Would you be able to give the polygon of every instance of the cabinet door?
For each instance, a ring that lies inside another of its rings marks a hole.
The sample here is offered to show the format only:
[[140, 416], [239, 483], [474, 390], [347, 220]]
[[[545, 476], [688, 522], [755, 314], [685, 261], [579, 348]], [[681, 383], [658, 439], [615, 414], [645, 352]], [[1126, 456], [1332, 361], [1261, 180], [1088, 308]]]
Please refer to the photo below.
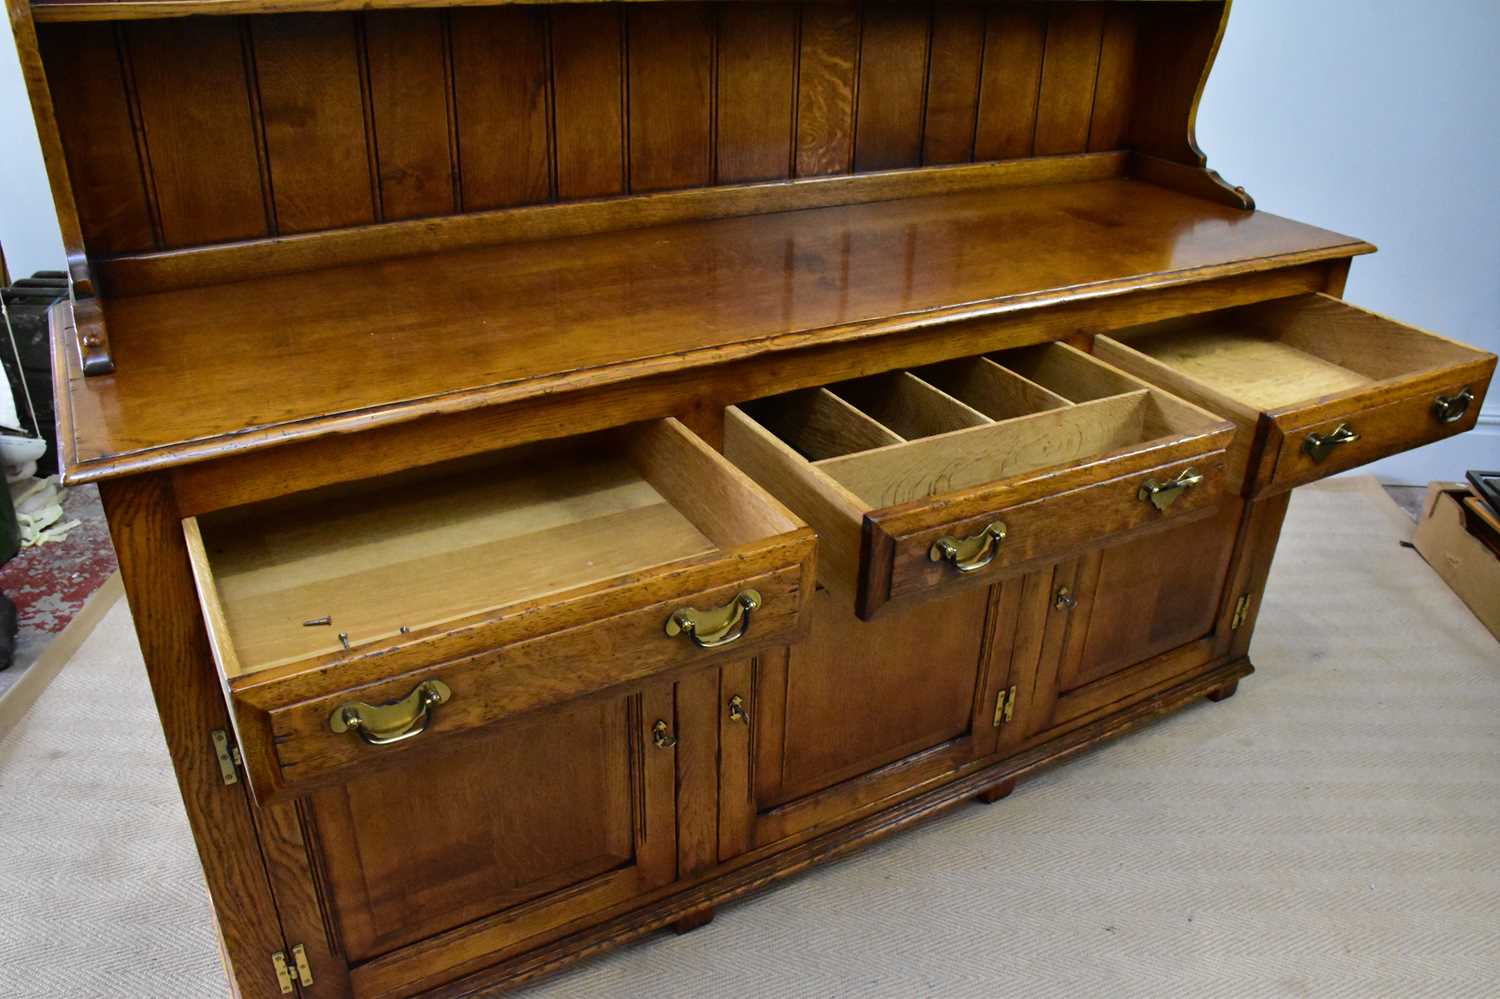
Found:
[[1004, 683], [1003, 669], [991, 670], [995, 634], [1019, 606], [1020, 582], [966, 591], [860, 622], [846, 604], [824, 589], [815, 593], [809, 637], [796, 646], [724, 668], [721, 685], [720, 860], [801, 833], [879, 801], [942, 779], [960, 766], [994, 751], [994, 703]]
[[312, 889], [323, 924], [287, 928], [314, 952], [313, 973], [327, 995], [340, 994], [334, 982], [341, 978], [349, 995], [409, 994], [450, 979], [482, 958], [484, 962], [537, 944], [562, 925], [616, 905], [676, 879], [674, 684], [656, 683], [637, 693], [571, 704], [557, 711], [520, 718], [481, 738], [362, 775], [261, 813], [272, 859], [279, 903], [296, 923], [296, 897]]
[[1244, 504], [1235, 500], [1223, 502], [1211, 515], [1143, 537], [1096, 549], [1027, 577], [1013, 672], [1017, 687], [1014, 720], [1002, 733], [1001, 750], [1009, 749], [1069, 727], [1204, 666], [1223, 654], [1232, 611], [1225, 590]]

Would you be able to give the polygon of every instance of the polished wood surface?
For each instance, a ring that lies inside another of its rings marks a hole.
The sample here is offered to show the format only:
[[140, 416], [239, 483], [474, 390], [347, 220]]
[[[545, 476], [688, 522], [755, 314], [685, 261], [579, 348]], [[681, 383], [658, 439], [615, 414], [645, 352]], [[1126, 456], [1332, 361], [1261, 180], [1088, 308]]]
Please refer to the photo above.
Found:
[[[1031, 86], [1009, 87], [990, 78], [1017, 79], [1018, 68], [1000, 55], [982, 59], [983, 36], [1011, 34], [1010, 8], [773, 4], [641, 3], [588, 7], [543, 4], [366, 13], [331, 10], [295, 17], [157, 19], [106, 25], [49, 23], [75, 13], [131, 18], [129, 5], [37, 6], [44, 59], [56, 87], [83, 73], [82, 99], [57, 106], [86, 246], [93, 256], [151, 252], [238, 239], [352, 227], [388, 219], [463, 214], [505, 206], [846, 172], [1121, 149], [1132, 96], [1114, 68], [1096, 84], [1105, 36], [1104, 6], [1061, 4], [1033, 16]], [[1127, 6], [1110, 13], [1109, 51], [1114, 64], [1132, 64], [1139, 14]], [[976, 140], [980, 127], [1016, 133], [1002, 150]], [[167, 51], [192, 46], [193, 60], [161, 58]], [[200, 13], [234, 13], [218, 2]], [[214, 148], [195, 148], [190, 140], [211, 138]]]
[[[482, 917], [528, 905], [536, 922], [537, 899], [592, 880], [590, 905], [601, 906], [671, 879], [675, 872], [673, 771], [641, 764], [673, 753], [652, 746], [649, 731], [654, 720], [633, 697], [582, 703], [545, 719], [522, 722], [502, 730], [466, 754], [447, 754], [424, 771], [410, 767], [354, 779], [308, 798], [309, 819], [319, 834], [327, 894], [334, 907], [348, 959], [357, 963]], [[565, 911], [581, 907], [579, 899], [566, 899]], [[644, 815], [633, 804], [644, 794]]]
[[801, 523], [673, 420], [500, 456], [500, 460], [428, 476], [370, 482], [358, 493], [314, 494], [294, 503], [265, 504], [188, 522], [204, 599], [224, 606], [224, 672], [230, 681], [251, 673], [427, 629], [477, 613], [760, 542], [797, 531]]
[[808, 638], [782, 655], [765, 655], [723, 670], [720, 703], [739, 696], [744, 706], [745, 720], [720, 715], [720, 859], [725, 860], [834, 823], [886, 796], [906, 792], [991, 754], [995, 743], [994, 704], [1006, 678], [1008, 662], [992, 652], [1004, 626], [998, 590], [970, 589], [927, 607], [865, 623], [858, 620], [845, 603], [826, 590], [815, 596]]
[[[1207, 167], [1193, 124], [1229, 3], [470, 3], [465, 0], [7, 0], [69, 254], [73, 295], [51, 311], [64, 473], [70, 483], [100, 480], [132, 610], [238, 995], [278, 999], [271, 954], [305, 953], [314, 979], [292, 987], [307, 999], [488, 995], [662, 927], [701, 927], [718, 905], [967, 800], [997, 800], [1032, 772], [1196, 699], [1225, 700], [1237, 689], [1293, 485], [1469, 428], [1482, 405], [1495, 357], [1336, 301], [1360, 241], [1269, 215]], [[410, 737], [382, 746], [330, 725], [353, 702], [384, 707]], [[722, 644], [696, 642], [674, 625], [685, 612], [723, 610]], [[1304, 444], [1345, 422], [1361, 436], [1316, 461]], [[449, 691], [419, 717], [416, 696], [429, 680]], [[969, 538], [975, 564], [948, 564], [944, 548]], [[726, 954], [726, 975], [753, 983], [754, 968]]]
[[[817, 530], [825, 551], [820, 570], [822, 583], [853, 599], [861, 616], [868, 618], [893, 599], [970, 584], [1036, 559], [1056, 559], [1102, 535], [1157, 528], [1166, 520], [1211, 506], [1224, 484], [1224, 451], [1232, 437], [1229, 424], [1208, 412], [1147, 388], [1145, 383], [1065, 345], [1055, 344], [947, 363], [937, 373], [959, 395], [946, 394], [910, 371], [757, 402], [725, 411], [724, 453]], [[938, 539], [974, 536], [994, 523], [1005, 523], [1007, 533], [987, 565], [964, 574], [931, 558]], [[1161, 481], [1190, 470], [1202, 479], [1166, 510], [1157, 510], [1139, 495], [1144, 482]], [[1010, 388], [1024, 387], [1034, 412], [1012, 412], [996, 421], [966, 403], [993, 408], [993, 378]], [[987, 376], [962, 378], [966, 366]], [[1028, 372], [1039, 381], [1017, 374], [1007, 364]], [[887, 423], [916, 436], [906, 440]]]
[[[1183, 318], [1097, 337], [1095, 353], [1174, 393], [1224, 414], [1240, 427], [1231, 461], [1231, 475], [1243, 481], [1247, 496], [1282, 490], [1467, 430], [1476, 422], [1496, 363], [1495, 356], [1347, 304], [1327, 295], [1305, 295], [1200, 317]], [[1316, 459], [1302, 448], [1310, 433], [1327, 434], [1347, 424], [1359, 437]], [[1470, 401], [1448, 421], [1435, 412], [1436, 400], [1468, 391]]]
[[267, 999], [281, 995], [267, 955], [285, 947], [272, 888], [260, 855], [259, 837], [245, 785], [225, 786], [211, 750], [211, 731], [231, 729], [231, 719], [218, 684], [204, 668], [212, 660], [204, 626], [196, 609], [187, 553], [169, 484], [159, 477], [140, 477], [100, 488], [131, 613], [136, 622], [155, 622], [137, 629], [147, 674], [194, 840], [206, 847], [199, 850], [206, 884], [218, 925], [226, 969], [241, 995]]
[[[370, 419], [385, 422], [728, 360], [758, 352], [868, 337], [951, 320], [1364, 252], [1367, 244], [1261, 213], [1247, 215], [1129, 180], [948, 196], [716, 221], [406, 259], [113, 300], [107, 311], [119, 372], [102, 382], [69, 371], [73, 440], [63, 447], [70, 473], [100, 462], [112, 473], [202, 453], [201, 442], [218, 437], [221, 452], [333, 431], [338, 417], [379, 409]], [[176, 404], [158, 404], [168, 391]]]

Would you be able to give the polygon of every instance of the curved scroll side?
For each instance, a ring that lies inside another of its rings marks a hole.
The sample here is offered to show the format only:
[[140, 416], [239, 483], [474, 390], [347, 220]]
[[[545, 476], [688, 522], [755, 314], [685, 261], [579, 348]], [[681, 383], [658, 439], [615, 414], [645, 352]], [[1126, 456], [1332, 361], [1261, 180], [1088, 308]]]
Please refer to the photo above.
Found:
[[1206, 157], [1196, 141], [1196, 119], [1201, 99], [1228, 23], [1232, 0], [1221, 3], [1151, 5], [1143, 10], [1137, 52], [1138, 77], [1131, 131], [1131, 173], [1150, 182], [1247, 211], [1254, 209], [1254, 201], [1242, 187], [1232, 185], [1206, 166]]

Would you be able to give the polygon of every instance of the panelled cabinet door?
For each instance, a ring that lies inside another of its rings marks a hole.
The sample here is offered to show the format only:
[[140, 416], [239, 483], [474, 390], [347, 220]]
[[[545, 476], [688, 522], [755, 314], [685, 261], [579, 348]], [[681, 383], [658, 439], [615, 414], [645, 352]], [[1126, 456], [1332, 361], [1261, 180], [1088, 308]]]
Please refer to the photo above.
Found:
[[1007, 587], [978, 587], [859, 622], [845, 603], [821, 588], [815, 595], [809, 636], [798, 645], [723, 668], [720, 689], [720, 860], [811, 830], [896, 794], [911, 791], [993, 751], [995, 702], [1005, 683], [1005, 661], [992, 655], [1003, 615], [1019, 607], [1020, 581], [1007, 601]]
[[1016, 692], [1012, 723], [1003, 730], [1000, 749], [1005, 752], [1077, 725], [1223, 657], [1233, 623], [1234, 603], [1228, 583], [1244, 502], [1225, 500], [1208, 516], [1127, 541], [1095, 549], [1026, 577], [1012, 669]]
[[[279, 841], [272, 874], [289, 929], [313, 957], [314, 995], [408, 995], [540, 943], [570, 921], [611, 907], [675, 880], [677, 867], [674, 684], [665, 681], [628, 695], [583, 701], [503, 725], [492, 735], [369, 773], [261, 812], [262, 833]], [[298, 908], [296, 899], [312, 894], [322, 903]]]

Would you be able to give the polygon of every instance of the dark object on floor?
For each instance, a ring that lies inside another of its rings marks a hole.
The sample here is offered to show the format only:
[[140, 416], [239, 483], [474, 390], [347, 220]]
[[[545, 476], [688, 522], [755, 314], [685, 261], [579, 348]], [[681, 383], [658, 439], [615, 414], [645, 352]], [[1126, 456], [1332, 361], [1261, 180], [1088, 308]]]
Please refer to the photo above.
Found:
[[[68, 294], [66, 275], [60, 271], [41, 271], [0, 290], [10, 322], [17, 350], [13, 353], [8, 342], [4, 342], [0, 354], [17, 408], [26, 428], [47, 440], [47, 450], [38, 461], [37, 475], [45, 477], [58, 471], [54, 397], [52, 388], [51, 357], [47, 312], [51, 305]], [[29, 411], [26, 401], [28, 394], [36, 413]]]
[[[8, 487], [0, 479], [0, 564], [6, 563], [16, 555], [20, 548], [20, 529], [15, 512], [12, 497]], [[14, 619], [14, 610], [12, 606], [11, 613]]]
[[1500, 470], [1495, 471], [1469, 470], [1465, 474], [1474, 492], [1496, 515], [1500, 517]]
[[0, 594], [0, 671], [7, 669], [12, 665], [18, 628], [18, 614], [15, 604], [1, 592]]

